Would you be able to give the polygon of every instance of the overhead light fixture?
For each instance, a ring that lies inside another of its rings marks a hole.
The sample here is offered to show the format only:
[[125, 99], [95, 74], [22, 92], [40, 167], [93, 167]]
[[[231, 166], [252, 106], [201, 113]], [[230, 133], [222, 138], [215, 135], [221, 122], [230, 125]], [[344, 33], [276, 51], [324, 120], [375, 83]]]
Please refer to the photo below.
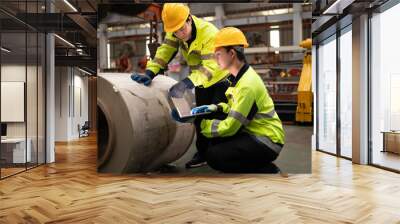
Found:
[[94, 74], [89, 73], [89, 72], [82, 69], [78, 67], [78, 71], [79, 70], [84, 73], [91, 76], [92, 75]]
[[54, 34], [55, 36], [56, 37], [68, 45], [73, 48], [75, 48], [75, 45], [74, 45], [70, 42], [60, 36], [56, 34]]
[[293, 12], [293, 9], [291, 8], [286, 8], [284, 9], [276, 9], [261, 11], [261, 15], [267, 16], [274, 15], [284, 14], [288, 14]]
[[279, 27], [279, 25], [274, 25], [269, 27], [272, 29], [278, 29]]
[[3, 51], [7, 53], [10, 53], [12, 51], [4, 47], [1, 47], [1, 49], [0, 47], [1, 51]]
[[78, 11], [68, 0], [63, 0], [65, 3], [66, 4], [75, 12], [79, 12]]

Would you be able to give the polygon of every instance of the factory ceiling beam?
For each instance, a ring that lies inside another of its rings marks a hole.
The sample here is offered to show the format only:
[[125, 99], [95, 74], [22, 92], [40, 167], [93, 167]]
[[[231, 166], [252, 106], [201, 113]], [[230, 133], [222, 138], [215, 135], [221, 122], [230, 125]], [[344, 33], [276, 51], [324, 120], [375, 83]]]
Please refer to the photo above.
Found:
[[[289, 21], [293, 20], [293, 15], [294, 14], [291, 13], [287, 14], [274, 15], [264, 16], [257, 16], [244, 18], [232, 19], [228, 19], [224, 20], [225, 27], [226, 26], [239, 26], [256, 24], [263, 23], [272, 23], [285, 21]], [[310, 19], [313, 17], [312, 16], [311, 12], [303, 12], [301, 16], [302, 19]]]
[[97, 67], [97, 59], [93, 57], [87, 56], [55, 56], [55, 65], [58, 66], [68, 66], [85, 67], [89, 68], [91, 70], [96, 71]]
[[[287, 21], [292, 21], [293, 19], [293, 14], [291, 13], [289, 14], [274, 15], [266, 16], [257, 16], [249, 18], [227, 19], [223, 20], [224, 27], [225, 26], [240, 26], [260, 24], [267, 23], [275, 23]], [[107, 35], [108, 38], [122, 37], [125, 36], [147, 35], [150, 33], [150, 29], [148, 28], [137, 28], [133, 29], [129, 29], [121, 31], [108, 32]], [[303, 19], [311, 19], [311, 12], [302, 12], [301, 17]], [[211, 21], [212, 23], [215, 21]]]
[[96, 38], [96, 30], [82, 15], [78, 14], [68, 14], [67, 16], [77, 24], [92, 38]]
[[245, 48], [244, 51], [247, 54], [266, 53], [273, 52], [304, 52], [304, 48], [297, 46], [283, 46], [279, 47], [255, 47]]
[[340, 20], [342, 20], [348, 16], [354, 16], [355, 18], [360, 15], [376, 8], [383, 4], [386, 1], [382, 0], [364, 0], [360, 1], [348, 0], [338, 0], [329, 5], [321, 7], [314, 10], [313, 15], [315, 20], [312, 24], [312, 29], [313, 39], [319, 35], [324, 32], [336, 23], [340, 23]]
[[[244, 32], [251, 31], [256, 31], [262, 29], [266, 31], [272, 30], [275, 29], [279, 29], [280, 31], [287, 30], [292, 30], [293, 28], [293, 22], [291, 21], [285, 21], [287, 22], [273, 23], [264, 23], [251, 25], [241, 26], [235, 26], [240, 29]], [[307, 19], [302, 21], [302, 25], [303, 29], [308, 29], [311, 25], [311, 19]]]
[[138, 28], [136, 29], [129, 29], [121, 31], [109, 32], [107, 33], [107, 37], [110, 38], [121, 37], [128, 36], [145, 35], [149, 35], [150, 33], [150, 28]]
[[[68, 17], [60, 13], [39, 13], [41, 14], [33, 13], [19, 13], [15, 16], [25, 23], [33, 27], [42, 32], [54, 32], [73, 31], [77, 31], [82, 30], [75, 22]], [[13, 29], [13, 22], [4, 20], [4, 24], [3, 29]], [[3, 21], [3, 19], [0, 20]]]
[[[85, 17], [80, 14], [82, 13], [78, 11], [75, 6], [71, 4], [71, 2], [70, 2], [66, 0], [62, 1], [54, 1], [54, 5], [63, 12], [66, 12], [66, 15], [72, 20], [79, 26], [80, 26], [85, 33], [91, 38], [88, 39], [96, 39], [96, 29], [88, 21]], [[92, 41], [91, 45], [95, 45], [97, 44], [93, 43], [97, 41]]]

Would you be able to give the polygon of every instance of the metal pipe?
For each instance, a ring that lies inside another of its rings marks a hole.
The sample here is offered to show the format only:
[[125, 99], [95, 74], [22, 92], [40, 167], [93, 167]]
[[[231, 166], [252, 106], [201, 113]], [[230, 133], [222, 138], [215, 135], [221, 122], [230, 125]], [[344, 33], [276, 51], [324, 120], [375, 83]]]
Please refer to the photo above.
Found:
[[[167, 91], [176, 81], [168, 77], [160, 75], [155, 78], [149, 88], [130, 80], [129, 74], [119, 73], [103, 73], [98, 76], [97, 102], [98, 108], [98, 171], [110, 173], [126, 173], [145, 172], [153, 170], [178, 159], [185, 153], [191, 144], [194, 136], [194, 125], [187, 123], [178, 123], [171, 119], [171, 107], [167, 95]], [[191, 101], [188, 96], [187, 101], [190, 106]]]

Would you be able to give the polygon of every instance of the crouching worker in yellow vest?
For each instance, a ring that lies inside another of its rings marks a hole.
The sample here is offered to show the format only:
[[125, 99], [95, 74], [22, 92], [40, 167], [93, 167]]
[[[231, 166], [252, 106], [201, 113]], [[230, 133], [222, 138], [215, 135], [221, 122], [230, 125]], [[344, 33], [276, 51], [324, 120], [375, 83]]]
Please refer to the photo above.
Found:
[[203, 119], [201, 122], [201, 134], [208, 138], [212, 138], [206, 152], [206, 159], [209, 166], [215, 169], [223, 172], [238, 173], [279, 173], [279, 168], [273, 162], [278, 156], [282, 149], [285, 139], [281, 121], [274, 109], [274, 104], [261, 78], [246, 62], [243, 51], [244, 47], [248, 47], [247, 41], [243, 33], [239, 29], [232, 27], [227, 27], [220, 30], [215, 39], [215, 57], [221, 69], [228, 69], [231, 74], [228, 78], [231, 84], [225, 93], [228, 99], [228, 103], [220, 102], [222, 103], [201, 106], [192, 109], [193, 114], [206, 111], [222, 111], [227, 114], [227, 118], [222, 120], [216, 119]]
[[[214, 25], [195, 16], [190, 14], [190, 10], [186, 5], [179, 3], [167, 3], [163, 5], [162, 15], [162, 19], [166, 35], [163, 43], [157, 50], [154, 59], [148, 62], [146, 67], [145, 74], [134, 73], [131, 77], [134, 81], [141, 83], [147, 86], [151, 84], [152, 79], [157, 75], [164, 72], [167, 68], [168, 63], [173, 59], [179, 50], [186, 60], [190, 70], [190, 75], [170, 88], [169, 93], [169, 97], [183, 97], [185, 91], [195, 88], [196, 106], [218, 103], [219, 102], [227, 102], [225, 92], [229, 85], [226, 78], [229, 74], [227, 70], [220, 69], [213, 56], [213, 50], [214, 40], [218, 30]], [[203, 150], [207, 147], [209, 140], [200, 133], [200, 128], [201, 116], [194, 120], [197, 135], [196, 146], [198, 151], [190, 162], [186, 163], [187, 168], [197, 167], [206, 164]], [[223, 112], [206, 115], [207, 118], [222, 118], [226, 116]], [[175, 120], [182, 121], [174, 110], [172, 114]]]

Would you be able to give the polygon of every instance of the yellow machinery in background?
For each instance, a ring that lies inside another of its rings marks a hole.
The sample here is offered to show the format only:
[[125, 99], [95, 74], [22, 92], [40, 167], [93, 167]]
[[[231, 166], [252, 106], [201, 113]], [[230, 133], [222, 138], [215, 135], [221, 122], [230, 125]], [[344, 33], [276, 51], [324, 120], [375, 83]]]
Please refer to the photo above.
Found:
[[300, 122], [305, 123], [312, 122], [312, 105], [313, 101], [312, 84], [312, 78], [311, 55], [312, 39], [306, 39], [300, 43], [300, 46], [307, 49], [303, 61], [303, 66], [298, 87], [298, 95], [296, 115], [296, 122]]

